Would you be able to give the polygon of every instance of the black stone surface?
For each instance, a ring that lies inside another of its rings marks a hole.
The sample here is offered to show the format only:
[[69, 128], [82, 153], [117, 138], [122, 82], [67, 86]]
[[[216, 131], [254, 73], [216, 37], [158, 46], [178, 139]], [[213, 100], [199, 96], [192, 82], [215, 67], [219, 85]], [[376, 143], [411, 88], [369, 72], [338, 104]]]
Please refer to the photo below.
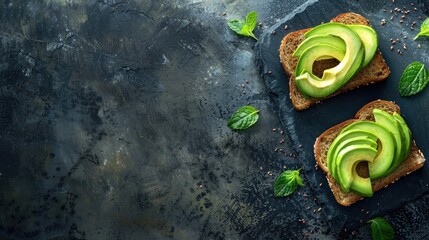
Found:
[[[269, 29], [263, 34], [256, 48], [257, 56], [257, 62], [282, 123], [288, 129], [297, 145], [303, 146], [299, 156], [310, 183], [330, 225], [335, 233], [339, 233], [345, 229], [352, 229], [377, 216], [382, 216], [419, 197], [426, 193], [429, 187], [429, 170], [426, 165], [420, 170], [392, 184], [387, 188], [375, 193], [372, 198], [367, 198], [349, 207], [343, 207], [336, 202], [327, 183], [325, 175], [321, 170], [317, 171], [314, 167], [315, 163], [313, 152], [314, 141], [322, 132], [334, 125], [347, 119], [353, 118], [355, 112], [366, 103], [376, 99], [384, 99], [396, 102], [401, 108], [402, 113], [413, 130], [413, 135], [418, 145], [424, 152], [429, 146], [427, 139], [426, 132], [428, 118], [426, 114], [428, 93], [427, 91], [410, 98], [401, 98], [397, 90], [397, 85], [403, 71], [408, 64], [414, 61], [419, 61], [428, 66], [427, 51], [427, 45], [412, 40], [419, 30], [411, 30], [414, 21], [418, 26], [427, 16], [417, 6], [417, 2], [412, 4], [408, 1], [396, 1], [392, 3], [380, 2], [318, 1], [287, 16]], [[379, 36], [379, 46], [387, 63], [391, 70], [391, 74], [386, 82], [372, 86], [364, 87], [324, 101], [320, 104], [301, 112], [294, 110], [289, 99], [288, 79], [279, 61], [278, 46], [286, 33], [314, 26], [327, 21], [341, 13], [350, 11], [362, 14], [369, 19]], [[382, 25], [382, 18], [388, 23]], [[392, 37], [398, 43], [392, 44]], [[394, 50], [389, 49], [393, 44]], [[397, 49], [403, 53], [398, 54]]]
[[[278, 117], [275, 100], [267, 89], [255, 65], [254, 40], [237, 36], [227, 28], [226, 22], [233, 18], [243, 18], [249, 11], [256, 10], [263, 25], [254, 31], [257, 36], [285, 18], [305, 9], [315, 1], [296, 0], [284, 2], [279, 0], [261, 1], [228, 0], [214, 1], [185, 0], [181, 1], [45, 0], [38, 1], [2, 0], [0, 7], [0, 239], [303, 239], [334, 239], [338, 237], [331, 230], [311, 186], [311, 178], [304, 177], [305, 186], [288, 199], [273, 198], [272, 189], [275, 179], [283, 170], [302, 167], [301, 157], [307, 146], [298, 147], [292, 121], [283, 127], [284, 119]], [[385, 216], [393, 225], [399, 238], [424, 239], [428, 233], [428, 195], [409, 203]], [[233, 132], [225, 125], [229, 117], [237, 108], [249, 103], [261, 110], [261, 118], [255, 126], [243, 132]], [[370, 233], [367, 225], [363, 225], [358, 230], [341, 234], [342, 238], [368, 239]], [[424, 93], [418, 97], [407, 100], [423, 107]], [[425, 115], [418, 115], [412, 127], [424, 120]], [[424, 143], [425, 133], [421, 132], [418, 141]], [[426, 42], [422, 41], [422, 50], [427, 48]]]

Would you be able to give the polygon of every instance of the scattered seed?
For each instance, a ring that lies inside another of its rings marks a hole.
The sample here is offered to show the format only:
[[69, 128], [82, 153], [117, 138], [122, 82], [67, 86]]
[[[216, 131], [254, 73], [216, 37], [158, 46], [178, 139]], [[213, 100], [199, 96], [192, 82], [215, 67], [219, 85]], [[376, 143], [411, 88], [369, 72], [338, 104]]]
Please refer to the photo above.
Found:
[[384, 19], [381, 20], [381, 25], [384, 26], [386, 22], [386, 20]]
[[412, 26], [409, 28], [412, 30], [414, 30], [414, 27]]
[[249, 84], [249, 81], [247, 80], [244, 82], [247, 84]]
[[405, 44], [403, 44], [403, 49], [407, 50], [407, 45]]
[[272, 35], [275, 35], [276, 33], [276, 31], [274, 31], [273, 30]]
[[317, 212], [320, 212], [322, 208], [320, 206], [317, 210]]
[[324, 184], [322, 183], [320, 183], [319, 186], [320, 187]]
[[285, 25], [284, 28], [286, 31], [288, 29], [288, 25]]
[[420, 48], [421, 48], [421, 44], [418, 44], [417, 47]]
[[403, 23], [403, 20], [402, 19], [398, 22]]
[[275, 128], [273, 128], [272, 131], [275, 132], [278, 130]]
[[409, 37], [406, 35], [402, 38], [407, 39]]
[[392, 52], [394, 50], [394, 46], [391, 46], [390, 49]]
[[391, 22], [394, 18], [394, 16], [391, 16], [390, 19]]
[[276, 148], [275, 147], [274, 152], [277, 152], [278, 150], [278, 148]]
[[272, 71], [270, 70], [269, 69], [268, 74], [272, 74]]
[[222, 15], [225, 16], [226, 14], [226, 12], [223, 12]]
[[282, 144], [286, 141], [283, 139], [282, 139], [278, 142], [281, 144]]
[[258, 24], [259, 27], [262, 27], [263, 25], [262, 21], [261, 23], [260, 21]]

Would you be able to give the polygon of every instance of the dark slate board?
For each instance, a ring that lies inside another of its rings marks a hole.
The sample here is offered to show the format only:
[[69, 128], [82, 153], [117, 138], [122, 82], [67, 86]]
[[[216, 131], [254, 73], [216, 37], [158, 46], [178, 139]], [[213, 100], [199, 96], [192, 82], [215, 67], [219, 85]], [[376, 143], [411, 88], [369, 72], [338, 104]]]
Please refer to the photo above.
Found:
[[[325, 177], [321, 170], [315, 170], [315, 162], [313, 154], [313, 144], [318, 135], [333, 125], [353, 117], [356, 111], [365, 104], [373, 100], [380, 99], [395, 101], [401, 108], [402, 113], [412, 131], [418, 146], [425, 155], [429, 154], [429, 132], [427, 128], [429, 120], [429, 88], [415, 96], [406, 98], [400, 97], [397, 91], [397, 86], [401, 75], [406, 66], [413, 61], [420, 61], [429, 66], [428, 52], [429, 42], [427, 38], [416, 41], [411, 40], [417, 33], [421, 23], [426, 17], [423, 3], [404, 1], [384, 1], [310, 1], [289, 14], [261, 35], [259, 42], [255, 47], [257, 64], [274, 104], [274, 109], [278, 114], [282, 123], [292, 137], [308, 181], [307, 185], [312, 188], [333, 231], [337, 234], [365, 224], [367, 220], [377, 216], [382, 216], [408, 202], [416, 199], [426, 193], [429, 187], [429, 168], [427, 164], [421, 169], [379, 191], [371, 198], [365, 199], [349, 207], [344, 207], [337, 204], [330, 190]], [[278, 48], [283, 37], [289, 32], [314, 26], [327, 21], [339, 14], [348, 11], [359, 13], [368, 18], [379, 35], [379, 47], [385, 59], [391, 70], [391, 75], [384, 83], [363, 87], [334, 97], [301, 112], [294, 110], [289, 99], [288, 79], [283, 70], [278, 55]], [[411, 11], [406, 16], [403, 23], [398, 22], [402, 15], [399, 11], [395, 14], [395, 8]], [[398, 38], [402, 42], [394, 44], [395, 50], [390, 50], [390, 38]], [[411, 31], [411, 23], [416, 22], [415, 29]], [[386, 24], [382, 27], [381, 20], [386, 19]], [[403, 55], [397, 54], [397, 49], [401, 49]], [[407, 44], [407, 50], [403, 49], [403, 44]], [[395, 16], [393, 20], [389, 20], [391, 16]]]

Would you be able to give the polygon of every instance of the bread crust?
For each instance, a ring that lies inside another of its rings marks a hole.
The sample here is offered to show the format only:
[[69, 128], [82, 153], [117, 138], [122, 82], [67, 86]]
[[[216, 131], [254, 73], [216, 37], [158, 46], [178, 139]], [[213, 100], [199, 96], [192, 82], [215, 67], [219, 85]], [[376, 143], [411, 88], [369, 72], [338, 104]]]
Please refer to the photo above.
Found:
[[[363, 86], [383, 81], [390, 75], [390, 70], [383, 57], [379, 49], [377, 51], [372, 61], [363, 69], [359, 72], [341, 88], [329, 96], [322, 98], [315, 98], [306, 96], [300, 92], [295, 83], [293, 75], [297, 64], [298, 58], [292, 56], [293, 52], [300, 43], [305, 40], [304, 33], [310, 30], [312, 28], [308, 28], [288, 33], [284, 38], [283, 38], [279, 49], [280, 59], [282, 66], [289, 78], [289, 82], [290, 98], [293, 105], [296, 110], [303, 110], [319, 102], [324, 99], [329, 98], [344, 92]], [[370, 26], [369, 20], [357, 13], [350, 12], [341, 14], [331, 20], [331, 22], [337, 22], [347, 24], [358, 24]], [[313, 64], [316, 69], [325, 69], [336, 65], [325, 61], [318, 61]], [[317, 75], [316, 70], [315, 73]]]
[[[369, 120], [373, 121], [374, 119], [372, 112], [374, 108], [383, 109], [391, 114], [394, 112], [400, 113], [400, 107], [393, 102], [382, 100], [376, 100], [365, 105], [357, 112], [354, 119], [350, 119], [340, 123], [330, 128], [321, 134], [316, 140], [314, 146], [314, 153], [317, 164], [325, 173], [332, 192], [337, 202], [344, 206], [349, 206], [363, 198], [363, 197], [351, 191], [347, 193], [342, 190], [340, 186], [331, 175], [328, 170], [326, 158], [329, 147], [335, 138], [341, 131], [346, 126], [354, 122], [362, 120]], [[372, 181], [372, 187], [374, 192], [378, 191], [402, 177], [422, 167], [426, 160], [422, 152], [418, 148], [414, 140], [412, 142], [412, 149], [407, 159], [403, 161], [399, 167], [391, 174], [383, 178]], [[357, 169], [357, 171], [368, 171], [364, 169]], [[361, 168], [365, 168], [366, 166], [362, 164]]]

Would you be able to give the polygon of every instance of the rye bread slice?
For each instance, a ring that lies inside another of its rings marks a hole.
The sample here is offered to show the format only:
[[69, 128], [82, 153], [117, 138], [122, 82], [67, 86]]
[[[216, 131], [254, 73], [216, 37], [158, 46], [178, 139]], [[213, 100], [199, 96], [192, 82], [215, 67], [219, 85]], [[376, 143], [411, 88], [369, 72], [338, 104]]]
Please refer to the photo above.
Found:
[[[317, 103], [322, 100], [361, 86], [367, 85], [386, 80], [390, 73], [389, 69], [379, 49], [377, 51], [373, 59], [365, 68], [360, 71], [347, 83], [341, 88], [329, 96], [324, 98], [314, 98], [303, 95], [296, 86], [293, 75], [297, 64], [298, 58], [291, 56], [299, 44], [305, 39], [304, 34], [312, 28], [308, 28], [292, 32], [286, 35], [283, 39], [279, 48], [280, 60], [285, 71], [289, 78], [290, 98], [295, 109], [298, 110], [303, 110]], [[348, 24], [357, 24], [370, 26], [369, 21], [364, 16], [352, 12], [340, 14], [330, 21]], [[328, 60], [316, 61], [313, 67], [313, 71], [316, 75], [321, 76], [324, 69], [330, 68], [338, 64], [337, 60], [332, 59]]]
[[[351, 191], [347, 193], [343, 191], [338, 183], [332, 177], [327, 168], [327, 153], [332, 142], [344, 127], [356, 121], [363, 120], [369, 120], [373, 121], [374, 117], [372, 113], [373, 109], [377, 108], [386, 111], [391, 114], [394, 112], [400, 113], [400, 107], [391, 101], [380, 100], [376, 100], [365, 105], [357, 112], [354, 119], [349, 119], [330, 128], [321, 134], [316, 140], [314, 146], [314, 153], [317, 164], [326, 174], [329, 185], [337, 202], [344, 206], [349, 206], [359, 200], [363, 199], [363, 197]], [[426, 160], [422, 152], [418, 148], [414, 140], [412, 142], [412, 149], [407, 159], [391, 174], [383, 178], [372, 181], [372, 187], [374, 192], [379, 190], [402, 177], [422, 167]], [[368, 172], [367, 165], [361, 163], [357, 168], [358, 173], [363, 176], [367, 176]]]

